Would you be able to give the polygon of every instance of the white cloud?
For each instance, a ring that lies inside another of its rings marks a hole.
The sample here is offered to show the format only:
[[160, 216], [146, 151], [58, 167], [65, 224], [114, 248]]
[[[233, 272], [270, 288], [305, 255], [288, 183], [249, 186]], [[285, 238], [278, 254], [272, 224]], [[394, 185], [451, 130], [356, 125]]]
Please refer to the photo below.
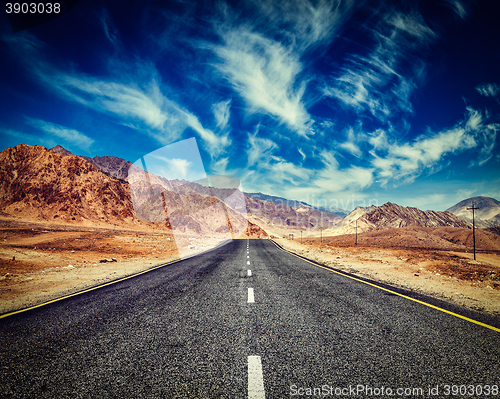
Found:
[[426, 39], [430, 36], [435, 36], [435, 34], [427, 25], [420, 14], [414, 11], [410, 13], [395, 12], [387, 18], [387, 22], [394, 26], [394, 27], [407, 33], [411, 35], [420, 40]]
[[223, 101], [212, 105], [212, 108], [217, 125], [221, 130], [225, 129], [228, 123], [230, 115], [231, 100], [226, 100], [228, 101]]
[[248, 134], [248, 147], [247, 151], [248, 167], [257, 163], [267, 162], [272, 154], [274, 150], [278, 148], [277, 144], [270, 139], [257, 137], [258, 128], [254, 134]]
[[214, 50], [221, 61], [216, 66], [239, 94], [246, 102], [251, 113], [263, 113], [277, 118], [279, 122], [284, 123], [290, 128], [303, 135], [310, 133], [309, 127], [311, 120], [303, 101], [303, 97], [306, 86], [306, 81], [298, 82], [298, 76], [302, 70], [302, 65], [297, 54], [277, 41], [272, 40], [242, 27], [238, 29], [230, 29], [222, 34], [224, 44], [220, 46], [215, 46]]
[[385, 131], [381, 129], [377, 129], [375, 132], [370, 135], [371, 136], [368, 140], [368, 141], [374, 149], [385, 149], [389, 146], [388, 142], [388, 138], [386, 133]]
[[481, 95], [488, 97], [495, 97], [499, 94], [500, 90], [500, 85], [493, 83], [486, 83], [477, 86], [476, 89]]
[[481, 113], [469, 107], [467, 119], [461, 122], [451, 129], [421, 137], [412, 142], [400, 144], [396, 143], [389, 143], [385, 133], [380, 132], [369, 139], [369, 143], [374, 147], [370, 153], [374, 157], [371, 163], [377, 170], [376, 174], [384, 186], [390, 179], [407, 183], [413, 182], [425, 169], [432, 169], [444, 161], [444, 157], [450, 154], [462, 152], [466, 150], [476, 149], [479, 153], [479, 159], [472, 164], [481, 166], [491, 158], [496, 138], [496, 133], [500, 128], [498, 124], [485, 124]]
[[[227, 132], [219, 135], [204, 127], [196, 116], [165, 95], [160, 76], [154, 65], [149, 62], [138, 61], [127, 63], [111, 59], [110, 64], [114, 68], [112, 77], [96, 77], [74, 71], [64, 73], [61, 68], [45, 60], [44, 56], [38, 49], [43, 47], [42, 43], [28, 34], [7, 41], [13, 46], [20, 45], [16, 50], [23, 59], [29, 60], [30, 71], [34, 74], [51, 89], [71, 100], [99, 112], [114, 116], [118, 119], [118, 123], [135, 129], [142, 133], [150, 136], [162, 144], [169, 144], [180, 139], [187, 128], [193, 129], [202, 138], [213, 158], [220, 155], [231, 142]], [[63, 131], [53, 129], [52, 133], [63, 135]]]
[[306, 158], [306, 155], [305, 154], [302, 150], [301, 148], [297, 148], [298, 151], [302, 157], [303, 162]]
[[287, 39], [299, 51], [303, 51], [324, 41], [329, 40], [342, 23], [350, 16], [356, 5], [354, 0], [343, 1], [339, 0], [321, 0], [317, 1], [301, 0], [277, 0], [273, 1], [263, 0], [256, 0], [252, 1], [257, 5], [260, 13], [265, 17], [261, 23], [266, 30], [272, 30]]
[[74, 129], [72, 129], [56, 124], [38, 119], [27, 117], [25, 117], [26, 122], [32, 126], [42, 131], [58, 138], [64, 140], [64, 142], [69, 143], [78, 147], [85, 150], [88, 150], [95, 140], [80, 132]]
[[112, 20], [107, 10], [103, 8], [100, 13], [99, 19], [101, 23], [104, 32], [106, 36], [112, 45], [116, 48], [121, 48], [121, 44], [119, 38], [119, 33], [114, 25]]
[[460, 18], [465, 19], [468, 13], [467, 6], [465, 3], [460, 0], [445, 0], [449, 5], [452, 9]]
[[187, 177], [189, 172], [190, 167], [192, 163], [185, 159], [173, 158], [175, 159], [165, 159], [165, 161], [168, 166], [169, 173], [168, 176], [174, 176], [178, 179], [183, 179]]
[[186, 111], [182, 111], [183, 116], [184, 115], [187, 126], [191, 128], [196, 131], [205, 143], [209, 152], [212, 156], [214, 158], [220, 155], [231, 142], [229, 138], [227, 133], [219, 135], [216, 134], [210, 130], [203, 127], [196, 116]]
[[357, 143], [356, 144], [357, 139], [354, 132], [352, 128], [348, 128], [348, 140], [345, 142], [338, 144], [339, 147], [354, 155], [359, 158], [362, 156], [362, 152]]
[[210, 165], [212, 175], [213, 174], [223, 175], [230, 174], [227, 169], [229, 161], [229, 157], [225, 157], [219, 159], [215, 162]]
[[411, 102], [412, 93], [425, 76], [426, 67], [419, 57], [412, 55], [421, 47], [425, 47], [436, 35], [427, 25], [419, 13], [413, 12], [405, 14], [391, 10], [384, 12], [382, 18], [372, 31], [377, 44], [366, 56], [354, 55], [347, 59], [345, 66], [332, 76], [330, 82], [323, 89], [323, 94], [328, 97], [337, 98], [345, 107], [352, 108], [357, 112], [368, 111], [375, 117], [384, 122], [399, 113], [411, 113], [413, 109]]

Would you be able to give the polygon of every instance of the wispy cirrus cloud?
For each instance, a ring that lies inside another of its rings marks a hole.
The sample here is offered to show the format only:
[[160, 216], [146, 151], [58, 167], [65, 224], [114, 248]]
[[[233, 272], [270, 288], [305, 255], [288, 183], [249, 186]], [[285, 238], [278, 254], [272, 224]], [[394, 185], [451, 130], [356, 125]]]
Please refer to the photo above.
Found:
[[358, 144], [358, 139], [352, 127], [351, 126], [348, 130], [347, 135], [347, 141], [338, 144], [338, 147], [352, 154], [358, 158], [362, 156], [362, 152]]
[[230, 116], [230, 112], [231, 100], [227, 100], [225, 101], [219, 102], [212, 105], [212, 108], [216, 122], [217, 127], [221, 130], [224, 130], [228, 124]]
[[488, 97], [496, 97], [500, 92], [500, 85], [493, 83], [485, 83], [480, 85], [476, 86], [476, 90], [482, 95]]
[[174, 179], [186, 179], [190, 173], [190, 169], [193, 163], [186, 159], [180, 158], [169, 158], [161, 156], [155, 155], [149, 155], [162, 162], [162, 166], [156, 169], [155, 168], [155, 173], [160, 176], [173, 180]]
[[[372, 115], [384, 122], [398, 113], [411, 113], [413, 109], [411, 98], [412, 93], [425, 76], [426, 67], [424, 62], [411, 56], [412, 52], [426, 45], [437, 36], [416, 11], [407, 14], [393, 10], [383, 12], [376, 27], [371, 30], [376, 42], [374, 49], [367, 55], [354, 54], [349, 57], [345, 66], [337, 74], [332, 75], [330, 83], [323, 88], [323, 95], [338, 99], [341, 104], [360, 113], [367, 111]], [[407, 59], [414, 59], [410, 64]]]
[[303, 97], [307, 82], [297, 79], [302, 70], [302, 64], [297, 54], [279, 42], [266, 37], [245, 27], [236, 28], [222, 32], [223, 44], [215, 46], [213, 50], [220, 60], [215, 66], [230, 83], [233, 89], [245, 100], [249, 112], [266, 114], [277, 119], [280, 123], [284, 123], [290, 128], [303, 135], [310, 133], [309, 126], [312, 120], [306, 109]]
[[217, 135], [212, 130], [204, 128], [196, 116], [186, 111], [181, 111], [185, 118], [186, 125], [195, 131], [196, 131], [204, 142], [206, 146], [213, 158], [218, 157], [231, 143], [228, 133], [221, 134]]
[[219, 135], [202, 125], [198, 117], [165, 94], [166, 90], [163, 86], [161, 76], [151, 62], [137, 60], [128, 62], [116, 59], [110, 62], [114, 69], [126, 71], [120, 74], [113, 70], [108, 76], [94, 76], [60, 67], [45, 58], [40, 50], [45, 45], [32, 35], [26, 34], [6, 40], [23, 58], [30, 60], [30, 70], [40, 81], [65, 98], [101, 113], [115, 117], [118, 123], [136, 130], [153, 138], [161, 144], [168, 144], [180, 139], [185, 131], [190, 128], [200, 136], [213, 157], [220, 155], [231, 142], [226, 131]]
[[468, 15], [468, 4], [464, 2], [461, 0], [445, 0], [449, 7], [454, 11], [456, 15], [463, 19]]
[[260, 161], [268, 160], [270, 156], [272, 156], [273, 151], [277, 149], [278, 145], [270, 139], [258, 137], [258, 127], [254, 133], [255, 134], [248, 134], [248, 147], [247, 152], [248, 166], [253, 165]]
[[[247, 166], [252, 171], [245, 176], [248, 185], [254, 189], [260, 187], [261, 191], [276, 192], [276, 187], [280, 187], [281, 195], [287, 195], [291, 198], [307, 200], [312, 195], [320, 195], [324, 198], [344, 198], [347, 193], [361, 193], [365, 190], [373, 187], [384, 188], [412, 184], [421, 174], [430, 175], [449, 165], [451, 156], [468, 152], [467, 159], [476, 153], [476, 159], [473, 166], [482, 166], [493, 157], [496, 139], [496, 135], [500, 128], [498, 124], [489, 122], [481, 112], [472, 108], [467, 108], [467, 113], [464, 119], [451, 128], [435, 132], [430, 131], [409, 142], [402, 142], [394, 138], [381, 128], [369, 134], [351, 129], [347, 131], [347, 140], [336, 145], [335, 149], [321, 149], [318, 154], [321, 163], [321, 167], [308, 167], [287, 160], [272, 153], [279, 146], [273, 141], [263, 141], [254, 135], [248, 135], [253, 145], [252, 163]], [[339, 162], [339, 149], [363, 159], [363, 163], [344, 166]], [[416, 198], [415, 205], [424, 205], [443, 201], [442, 194], [437, 194], [427, 202], [422, 198]], [[263, 156], [257, 156], [260, 151]]]
[[405, 143], [389, 142], [385, 132], [379, 131], [368, 140], [373, 147], [370, 153], [373, 157], [371, 163], [376, 169], [376, 175], [383, 186], [391, 180], [397, 185], [401, 183], [411, 183], [425, 170], [431, 170], [445, 163], [446, 156], [474, 149], [480, 154], [475, 164], [482, 165], [490, 159], [495, 143], [496, 133], [500, 128], [496, 123], [485, 123], [482, 114], [476, 110], [469, 108], [467, 119], [459, 123], [453, 128], [436, 133], [418, 137], [415, 141]]
[[263, 25], [269, 30], [271, 29], [274, 35], [278, 35], [295, 48], [298, 52], [302, 52], [330, 39], [335, 32], [352, 13], [355, 8], [360, 6], [363, 2], [351, 0], [346, 1], [336, 0], [322, 0], [313, 2], [308, 0], [280, 0], [274, 1], [256, 0], [251, 3], [256, 5], [259, 12], [263, 17], [261, 21], [255, 21], [254, 24]]
[[25, 117], [26, 122], [30, 125], [50, 135], [58, 138], [64, 140], [64, 142], [68, 143], [84, 150], [88, 150], [91, 145], [95, 142], [95, 140], [77, 130], [69, 128], [53, 123], [39, 119], [29, 117]]

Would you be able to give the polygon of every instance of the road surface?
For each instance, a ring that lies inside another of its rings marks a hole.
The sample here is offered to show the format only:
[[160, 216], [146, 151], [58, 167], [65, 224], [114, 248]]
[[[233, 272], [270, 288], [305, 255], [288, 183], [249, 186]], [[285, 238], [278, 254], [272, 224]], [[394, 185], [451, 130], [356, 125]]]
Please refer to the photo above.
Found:
[[[446, 397], [445, 393], [467, 389], [478, 397], [500, 397], [494, 386], [500, 383], [500, 321], [435, 300], [389, 287], [388, 291], [312, 264], [282, 250], [269, 240], [235, 240], [209, 252], [165, 266], [139, 276], [30, 310], [0, 319], [0, 397], [11, 398], [264, 398], [374, 396], [415, 397], [421, 396]], [[433, 308], [398, 294], [408, 295], [443, 309]], [[459, 314], [488, 325], [480, 325], [442, 310]]]

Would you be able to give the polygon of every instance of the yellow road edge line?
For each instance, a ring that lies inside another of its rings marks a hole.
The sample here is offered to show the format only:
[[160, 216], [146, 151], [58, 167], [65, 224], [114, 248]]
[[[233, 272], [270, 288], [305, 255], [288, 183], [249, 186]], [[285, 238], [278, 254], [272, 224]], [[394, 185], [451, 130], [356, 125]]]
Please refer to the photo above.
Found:
[[70, 294], [29, 307], [4, 314], [0, 315], [0, 319], [17, 314], [25, 312], [31, 310], [53, 303], [72, 297], [92, 291], [107, 286], [121, 282], [146, 273], [160, 268], [183, 260], [184, 259], [175, 259], [168, 262], [131, 275], [120, 278], [120, 279], [109, 282], [74, 293]]
[[377, 285], [349, 275], [343, 273], [321, 265], [319, 265], [305, 258], [285, 249], [272, 240], [269, 240], [272, 242], [280, 249], [309, 263], [317, 267], [319, 267], [329, 271], [351, 279], [374, 287], [379, 289], [396, 295], [415, 302], [429, 307], [451, 315], [456, 317], [492, 330], [500, 333], [500, 328], [495, 327], [461, 315], [428, 303], [391, 290]]

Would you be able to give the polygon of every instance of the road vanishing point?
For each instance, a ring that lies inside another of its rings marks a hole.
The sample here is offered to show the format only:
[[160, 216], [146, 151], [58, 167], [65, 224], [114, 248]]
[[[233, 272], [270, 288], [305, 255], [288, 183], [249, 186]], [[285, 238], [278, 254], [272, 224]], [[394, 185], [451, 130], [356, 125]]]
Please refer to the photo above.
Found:
[[29, 309], [0, 316], [0, 398], [212, 398], [374, 397], [392, 393], [392, 397], [445, 397], [446, 389], [474, 386], [476, 397], [485, 397], [485, 391], [500, 383], [500, 319], [419, 294], [357, 277], [313, 262], [285, 251], [272, 240], [229, 240], [223, 245], [193, 257], [169, 263], [146, 272]]

